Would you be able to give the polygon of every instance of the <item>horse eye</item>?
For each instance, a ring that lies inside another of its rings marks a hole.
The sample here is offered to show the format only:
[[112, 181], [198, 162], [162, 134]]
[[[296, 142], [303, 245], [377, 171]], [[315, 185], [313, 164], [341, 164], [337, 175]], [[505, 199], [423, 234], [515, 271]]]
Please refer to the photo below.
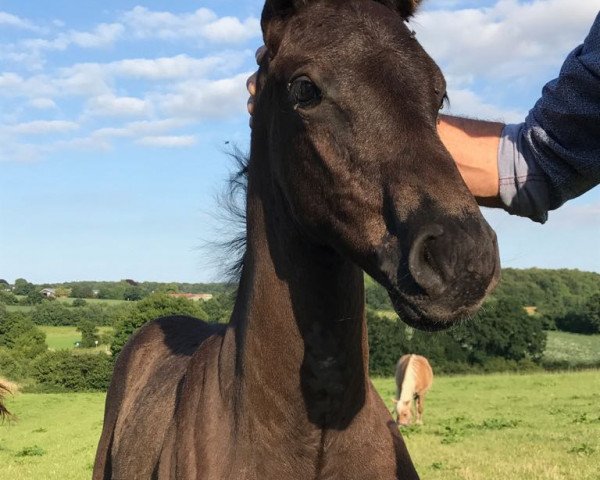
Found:
[[440, 111], [444, 109], [445, 107], [449, 106], [450, 102], [449, 97], [447, 93], [446, 92], [442, 98], [439, 108]]
[[288, 85], [288, 89], [295, 108], [308, 108], [316, 106], [321, 100], [322, 94], [319, 88], [306, 76], [302, 76], [295, 79]]

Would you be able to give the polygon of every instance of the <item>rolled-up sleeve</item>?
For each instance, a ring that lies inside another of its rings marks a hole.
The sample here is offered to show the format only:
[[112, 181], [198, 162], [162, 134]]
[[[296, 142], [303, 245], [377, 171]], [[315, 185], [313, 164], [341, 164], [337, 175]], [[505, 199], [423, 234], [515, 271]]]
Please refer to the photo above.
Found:
[[575, 49], [566, 59], [557, 78], [545, 86], [541, 97], [522, 124], [506, 125], [501, 136], [498, 157], [500, 180], [500, 197], [505, 209], [512, 214], [528, 217], [543, 224], [547, 219], [549, 210], [556, 209], [568, 200], [583, 194], [600, 182], [600, 17], [599, 13], [584, 44]]

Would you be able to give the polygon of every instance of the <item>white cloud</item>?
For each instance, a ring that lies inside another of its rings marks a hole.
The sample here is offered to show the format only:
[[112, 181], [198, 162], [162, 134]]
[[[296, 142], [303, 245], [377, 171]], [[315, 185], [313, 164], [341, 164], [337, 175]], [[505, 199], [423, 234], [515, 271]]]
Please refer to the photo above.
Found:
[[[52, 74], [40, 74], [26, 77], [13, 72], [0, 73], [0, 97], [17, 97], [22, 96], [34, 99], [41, 96], [48, 97], [82, 96], [92, 98], [100, 96], [114, 95], [113, 90], [120, 78], [145, 80], [151, 82], [163, 81], [170, 82], [181, 79], [204, 79], [208, 76], [222, 75], [237, 69], [248, 56], [249, 52], [230, 52], [222, 54], [198, 58], [183, 55], [151, 59], [135, 58], [106, 63], [81, 63], [60, 69]], [[147, 89], [158, 88], [158, 86], [148, 85], [138, 89]]]
[[44, 153], [47, 153], [65, 150], [82, 150], [98, 152], [99, 151], [109, 151], [112, 147], [111, 143], [105, 139], [92, 136], [86, 137], [78, 137], [67, 140], [61, 140], [47, 146]]
[[212, 11], [206, 8], [201, 8], [191, 13], [175, 14], [168, 12], [153, 11], [141, 6], [136, 6], [135, 8], [125, 13], [121, 21], [129, 27], [138, 38], [156, 38], [173, 40], [182, 38], [201, 39], [228, 44], [241, 42], [260, 36], [260, 25], [258, 19], [254, 17], [250, 17], [242, 21], [234, 17], [226, 17], [220, 18]]
[[[188, 135], [190, 127], [207, 120], [224, 119], [245, 115], [247, 73], [237, 73], [250, 57], [250, 51], [226, 51], [203, 57], [190, 54], [164, 55], [182, 42], [188, 44], [236, 44], [261, 35], [257, 18], [220, 17], [207, 7], [186, 13], [161, 12], [138, 6], [109, 22], [100, 24], [88, 30], [68, 30], [62, 25], [53, 26], [54, 35], [39, 34], [41, 38], [28, 40], [28, 51], [23, 44], [0, 45], [0, 58], [22, 59], [43, 69], [40, 74], [27, 75], [19, 65], [0, 73], [0, 102], [6, 99], [6, 105], [2, 104], [4, 129], [12, 128], [13, 135], [28, 131], [57, 129], [54, 134], [67, 126], [40, 119], [43, 110], [56, 109], [75, 132], [76, 125], [83, 124], [71, 146], [104, 148], [120, 138], [147, 146], [187, 146], [195, 144], [197, 138]], [[442, 66], [448, 81], [452, 113], [511, 122], [521, 120], [526, 112], [516, 102], [502, 108], [495, 105], [503, 100], [493, 92], [510, 90], [511, 82], [527, 82], [549, 65], [556, 69], [567, 51], [583, 38], [600, 4], [600, 0], [572, 3], [565, 0], [500, 0], [491, 6], [477, 8], [474, 0], [441, 0], [416, 18], [414, 24], [420, 40]], [[111, 51], [112, 58], [105, 63], [56, 63], [67, 67], [50, 69], [44, 62], [49, 50], [55, 53], [47, 59], [64, 58], [67, 48], [77, 47], [89, 49], [110, 46], [124, 39], [128, 39], [127, 52], [136, 51], [138, 57], [119, 58], [120, 50]], [[53, 148], [70, 148], [66, 140], [52, 143]], [[17, 143], [19, 139], [7, 138], [6, 142]], [[135, 40], [142, 49], [135, 50]], [[134, 123], [130, 119], [144, 119]]]
[[[27, 29], [42, 34], [37, 38], [31, 38], [9, 43], [0, 44], [0, 60], [33, 70], [41, 70], [45, 65], [47, 53], [64, 51], [72, 47], [91, 49], [110, 47], [120, 40], [133, 37], [137, 39], [152, 40], [189, 41], [228, 45], [237, 44], [261, 36], [259, 20], [253, 16], [243, 19], [229, 16], [221, 17], [211, 10], [202, 8], [190, 13], [175, 14], [168, 12], [152, 11], [144, 7], [138, 6], [122, 15], [116, 22], [99, 24], [89, 31], [77, 30], [65, 30], [65, 23], [57, 20], [52, 21], [53, 28], [39, 28], [28, 21], [4, 12], [0, 12], [0, 26], [4, 25]], [[48, 31], [64, 30], [49, 36]]]
[[110, 24], [99, 24], [90, 32], [72, 30], [66, 33], [62, 33], [50, 40], [41, 38], [23, 40], [20, 44], [24, 49], [35, 52], [43, 50], [55, 50], [62, 51], [74, 45], [81, 48], [97, 48], [109, 46], [115, 43], [123, 33], [125, 29], [124, 26], [118, 23]]
[[0, 127], [0, 129], [10, 134], [21, 135], [39, 135], [53, 133], [64, 133], [76, 130], [80, 127], [76, 122], [57, 120], [37, 120], [13, 125], [4, 125]]
[[247, 95], [245, 83], [249, 73], [243, 73], [230, 78], [222, 79], [210, 82], [205, 80], [184, 82], [176, 86], [172, 93], [156, 96], [155, 101], [159, 108], [168, 115], [186, 118], [202, 119], [211, 118], [224, 118], [236, 114], [244, 112]]
[[98, 48], [112, 45], [121, 37], [125, 30], [124, 26], [118, 23], [113, 23], [111, 24], [100, 24], [91, 32], [85, 32], [73, 31], [67, 34], [67, 37], [71, 43], [82, 48]]
[[30, 30], [35, 30], [37, 29], [34, 24], [27, 20], [6, 12], [0, 12], [0, 26], [5, 26], [23, 29]]
[[3, 91], [6, 93], [14, 91], [15, 88], [22, 84], [23, 78], [19, 75], [11, 72], [8, 72], [0, 74], [0, 92]]
[[42, 97], [51, 97], [56, 94], [56, 87], [52, 78], [46, 75], [37, 75], [29, 77], [24, 77], [13, 72], [7, 72], [0, 75], [0, 97], [15, 99], [19, 97], [35, 98]]
[[106, 138], [115, 137], [120, 138], [146, 136], [158, 136], [187, 125], [191, 122], [181, 119], [169, 118], [170, 119], [152, 120], [146, 120], [126, 123], [123, 127], [110, 127], [98, 129], [91, 134], [96, 137]]
[[182, 136], [164, 136], [144, 137], [136, 141], [136, 144], [149, 147], [172, 148], [179, 148], [190, 147], [196, 145], [198, 139], [194, 136], [190, 135]]
[[205, 38], [213, 42], [226, 43], [239, 43], [257, 37], [260, 33], [260, 23], [258, 19], [254, 18], [249, 18], [242, 22], [238, 18], [232, 17], [225, 17], [210, 23], [203, 27], [202, 32]]
[[512, 122], [522, 121], [535, 101], [542, 86], [556, 75], [567, 54], [582, 42], [600, 8], [600, 0], [589, 0], [578, 2], [567, 0], [499, 0], [491, 5], [480, 7], [471, 0], [451, 0], [433, 5], [416, 16], [411, 25], [417, 32], [417, 37], [426, 50], [440, 66], [446, 77], [451, 104], [451, 113]]
[[163, 57], [151, 59], [144, 59], [140, 58], [132, 59], [127, 59], [107, 64], [106, 68], [115, 75], [151, 80], [169, 80], [181, 78], [192, 78], [206, 75], [213, 72], [236, 67], [242, 62], [241, 54], [226, 54], [218, 56], [210, 56], [202, 58], [195, 58], [182, 54], [171, 57]]
[[152, 113], [152, 105], [146, 100], [133, 97], [118, 97], [112, 94], [104, 94], [90, 99], [86, 104], [85, 114], [93, 116], [110, 116], [114, 117], [129, 116], [144, 116]]
[[530, 2], [520, 2], [516, 0], [500, 0], [491, 7], [426, 11], [419, 14], [411, 24], [418, 33], [417, 37], [434, 59], [442, 65], [446, 74], [461, 76], [468, 74], [498, 79], [515, 78], [525, 78], [545, 68], [554, 67], [560, 64], [568, 52], [582, 42], [600, 8], [600, 0], [588, 0], [577, 2], [570, 0], [537, 0]]
[[101, 64], [93, 63], [83, 63], [61, 69], [51, 83], [57, 95], [77, 95], [90, 96], [106, 94], [110, 94], [112, 90], [105, 66]]
[[57, 106], [55, 102], [51, 99], [41, 97], [43, 98], [34, 98], [29, 101], [29, 105], [34, 108], [41, 110], [49, 109], [53, 109], [57, 108]]
[[16, 66], [34, 71], [35, 70], [42, 70], [45, 64], [45, 60], [41, 52], [32, 50], [23, 50], [23, 47], [18, 47], [13, 44], [0, 44], [0, 60], [4, 65], [12, 64]]
[[23, 143], [6, 142], [2, 141], [0, 144], [0, 162], [14, 161], [21, 162], [29, 162], [37, 160], [41, 155], [40, 146]]

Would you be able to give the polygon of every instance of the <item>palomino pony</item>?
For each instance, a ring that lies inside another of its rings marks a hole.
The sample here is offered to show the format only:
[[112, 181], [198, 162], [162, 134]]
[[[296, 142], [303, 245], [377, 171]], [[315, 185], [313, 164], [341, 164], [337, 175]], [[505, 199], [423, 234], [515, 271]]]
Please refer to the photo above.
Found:
[[11, 392], [10, 388], [4, 384], [0, 383], [0, 419], [10, 418], [11, 414], [3, 403], [4, 397], [6, 393], [10, 394]]
[[414, 327], [440, 330], [475, 312], [498, 278], [499, 262], [495, 238], [436, 133], [437, 114], [446, 90], [443, 76], [403, 21], [413, 13], [417, 0], [268, 0], [262, 13], [262, 30], [270, 55], [260, 66], [249, 162], [247, 166], [246, 245], [236, 303], [228, 326], [210, 325], [189, 317], [166, 317], [145, 325], [128, 343], [119, 356], [107, 398], [104, 423], [93, 474], [94, 479], [310, 480], [412, 480], [418, 477], [394, 421], [368, 378], [368, 347], [364, 305], [363, 269], [386, 288], [399, 314]]
[[397, 415], [397, 424], [400, 426], [409, 426], [412, 420], [412, 408], [413, 400], [416, 401], [416, 423], [421, 425], [424, 406], [424, 401], [425, 395], [430, 388], [433, 382], [433, 371], [428, 361], [425, 357], [413, 354], [403, 355], [399, 360], [396, 367], [395, 378], [397, 390], [396, 389], [395, 407]]

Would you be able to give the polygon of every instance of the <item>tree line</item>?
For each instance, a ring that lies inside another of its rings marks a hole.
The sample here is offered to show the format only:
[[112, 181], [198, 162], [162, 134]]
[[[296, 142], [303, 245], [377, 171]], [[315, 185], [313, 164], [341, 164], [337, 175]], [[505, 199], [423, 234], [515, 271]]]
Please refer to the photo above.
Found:
[[[228, 322], [235, 297], [235, 286], [228, 284], [164, 284], [146, 282], [139, 284], [132, 281], [110, 282], [75, 282], [50, 285], [34, 285], [20, 278], [12, 285], [0, 280], [0, 375], [14, 380], [33, 379], [40, 385], [52, 389], [102, 389], [108, 385], [113, 362], [130, 336], [146, 322], [164, 316], [178, 314], [188, 315], [210, 322]], [[365, 278], [371, 374], [390, 375], [401, 353], [418, 353], [429, 357], [437, 372], [496, 371], [510, 369], [538, 368], [545, 348], [547, 329], [557, 329], [586, 333], [600, 333], [600, 274], [570, 270], [522, 270], [504, 269], [501, 283], [475, 319], [448, 331], [436, 333], [422, 332], [409, 328], [395, 315], [385, 290], [369, 278]], [[110, 346], [111, 355], [69, 351], [55, 352], [48, 351], [45, 335], [39, 326], [74, 326], [82, 333], [81, 347], [93, 347], [97, 342]], [[40, 298], [27, 310], [23, 307], [11, 307], [35, 296], [44, 287], [54, 288], [57, 293], [79, 296], [66, 301]], [[212, 299], [200, 303], [168, 295], [186, 291], [190, 293], [213, 293]], [[92, 302], [89, 298], [98, 298], [102, 291], [124, 301], [116, 304]], [[125, 293], [133, 288], [141, 293], [138, 300]], [[112, 327], [111, 332], [100, 334], [98, 327]]]
[[234, 285], [227, 283], [213, 283], [137, 282], [132, 279], [125, 279], [117, 282], [97, 281], [91, 281], [56, 283], [34, 284], [23, 278], [17, 278], [12, 286], [5, 280], [0, 280], [0, 303], [9, 304], [34, 305], [42, 302], [44, 298], [40, 292], [44, 289], [53, 289], [56, 297], [65, 297], [87, 299], [117, 300], [134, 301], [140, 300], [154, 293], [206, 293], [214, 295], [219, 295], [230, 292], [235, 289]]
[[[106, 390], [110, 381], [114, 360], [131, 335], [145, 323], [159, 317], [173, 315], [187, 315], [211, 322], [222, 322], [229, 318], [233, 300], [232, 293], [220, 294], [205, 302], [192, 301], [185, 298], [176, 298], [164, 293], [153, 293], [142, 300], [107, 306], [74, 301], [69, 304], [64, 302], [45, 300], [28, 311], [10, 311], [5, 304], [0, 303], [0, 376], [17, 381], [34, 380], [36, 391], [65, 391]], [[49, 351], [45, 333], [41, 330], [41, 326], [72, 326], [81, 332], [80, 350]], [[96, 346], [96, 342], [110, 345], [111, 355], [84, 350]], [[112, 333], [100, 335], [98, 326], [112, 326]]]
[[[502, 269], [502, 277], [498, 286], [491, 296], [492, 299], [505, 299], [528, 309], [531, 316], [540, 318], [545, 330], [558, 330], [575, 333], [594, 334], [600, 333], [600, 274], [575, 270], [515, 269]], [[366, 292], [367, 304], [376, 311], [391, 311], [393, 308], [384, 289], [368, 278], [366, 284]]]

